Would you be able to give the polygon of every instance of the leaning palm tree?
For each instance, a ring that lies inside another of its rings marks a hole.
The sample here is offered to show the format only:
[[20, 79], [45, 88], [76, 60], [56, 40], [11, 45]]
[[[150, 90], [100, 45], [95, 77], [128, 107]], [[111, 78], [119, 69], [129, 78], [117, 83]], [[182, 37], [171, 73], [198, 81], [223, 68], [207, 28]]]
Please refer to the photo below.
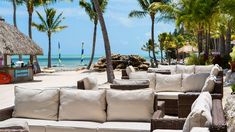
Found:
[[48, 48], [48, 68], [51, 68], [51, 35], [56, 32], [60, 31], [67, 27], [68, 26], [60, 26], [61, 22], [66, 18], [62, 17], [62, 14], [64, 13], [60, 13], [57, 17], [56, 14], [56, 10], [52, 8], [46, 8], [44, 9], [46, 16], [46, 18], [43, 18], [43, 17], [38, 11], [36, 12], [41, 22], [40, 24], [32, 23], [32, 26], [36, 27], [39, 31], [44, 32], [48, 33], [47, 34], [49, 43]]
[[[85, 1], [86, 0], [80, 0], [80, 3], [79, 3], [81, 7], [85, 9], [86, 13], [89, 15], [91, 22], [92, 20], [94, 24], [93, 39], [92, 51], [90, 61], [87, 67], [87, 69], [90, 69], [91, 66], [93, 61], [95, 52], [96, 38], [97, 30], [98, 18], [97, 13], [95, 9], [94, 4], [92, 1], [90, 3]], [[101, 10], [103, 14], [105, 10], [108, 3], [107, 0], [99, 0], [99, 5], [101, 9]]]
[[97, 12], [98, 19], [100, 23], [102, 31], [104, 41], [106, 56], [106, 62], [107, 62], [106, 66], [107, 74], [107, 78], [109, 83], [112, 83], [114, 78], [113, 67], [111, 57], [111, 51], [109, 39], [105, 23], [103, 16], [102, 10], [101, 9], [99, 5], [99, 1], [97, 0], [93, 0], [94, 5], [95, 9]]
[[146, 16], [147, 15], [149, 15], [151, 19], [152, 26], [151, 27], [151, 32], [152, 48], [152, 52], [154, 61], [156, 66], [157, 66], [157, 61], [155, 53], [154, 39], [154, 35], [155, 21], [155, 17], [157, 13], [157, 11], [155, 10], [151, 10], [153, 9], [149, 8], [152, 3], [157, 2], [163, 3], [167, 3], [170, 1], [168, 0], [137, 0], [142, 10], [134, 10], [129, 13], [129, 17], [135, 17], [142, 18]]

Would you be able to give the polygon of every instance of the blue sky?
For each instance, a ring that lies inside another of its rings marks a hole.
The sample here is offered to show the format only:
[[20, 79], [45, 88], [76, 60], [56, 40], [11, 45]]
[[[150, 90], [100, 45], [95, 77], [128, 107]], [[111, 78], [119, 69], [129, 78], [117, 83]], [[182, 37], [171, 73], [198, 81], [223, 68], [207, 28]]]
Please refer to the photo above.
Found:
[[[150, 38], [151, 24], [150, 18], [148, 17], [142, 19], [134, 18], [128, 18], [129, 12], [134, 9], [140, 9], [138, 5], [137, 0], [110, 0], [106, 11], [104, 15], [105, 19], [111, 46], [112, 53], [129, 54], [137, 54], [147, 56], [147, 52], [141, 50], [142, 45]], [[49, 6], [57, 9], [58, 13], [62, 12], [66, 18], [62, 24], [68, 26], [68, 28], [60, 32], [53, 34], [52, 41], [52, 54], [56, 55], [58, 51], [57, 45], [58, 41], [61, 43], [62, 53], [64, 55], [80, 55], [81, 51], [81, 43], [84, 42], [85, 44], [85, 55], [90, 55], [92, 45], [93, 25], [89, 18], [81, 7], [80, 8], [78, 0], [74, 0], [76, 1], [72, 3], [62, 2]], [[19, 6], [17, 9], [17, 22], [19, 30], [28, 35], [28, 17], [27, 10], [25, 6]], [[48, 51], [48, 39], [46, 33], [42, 33], [33, 28], [33, 39], [37, 44], [43, 48], [45, 56]], [[0, 16], [4, 17], [7, 23], [13, 24], [12, 15], [12, 4], [7, 2], [0, 2]], [[156, 23], [155, 30], [155, 39], [157, 39], [158, 34], [163, 32], [167, 32], [174, 31], [174, 23], [168, 23], [160, 22]], [[98, 26], [97, 41], [96, 52], [96, 56], [101, 56], [105, 55], [103, 39], [101, 31], [100, 26]], [[35, 12], [34, 11], [33, 20], [35, 23], [40, 22]], [[43, 7], [34, 9], [43, 13]]]

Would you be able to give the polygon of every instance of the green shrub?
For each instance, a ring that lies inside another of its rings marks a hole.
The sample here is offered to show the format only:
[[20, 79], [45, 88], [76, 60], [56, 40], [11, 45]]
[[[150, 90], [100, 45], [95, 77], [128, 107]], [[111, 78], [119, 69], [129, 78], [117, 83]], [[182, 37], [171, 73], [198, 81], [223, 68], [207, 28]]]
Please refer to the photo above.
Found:
[[235, 45], [232, 49], [232, 52], [230, 54], [231, 60], [234, 61], [235, 61]]
[[186, 58], [185, 59], [186, 65], [198, 65], [199, 64], [199, 60], [196, 54], [190, 54], [190, 56]]
[[232, 92], [235, 92], [235, 84], [232, 84], [231, 86]]

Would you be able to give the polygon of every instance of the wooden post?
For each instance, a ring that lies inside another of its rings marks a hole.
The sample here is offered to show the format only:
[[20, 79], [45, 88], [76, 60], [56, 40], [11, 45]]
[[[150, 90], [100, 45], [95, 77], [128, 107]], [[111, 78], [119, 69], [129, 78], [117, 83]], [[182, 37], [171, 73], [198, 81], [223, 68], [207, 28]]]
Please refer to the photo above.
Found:
[[7, 56], [8, 55], [4, 54], [4, 67], [7, 67]]
[[34, 58], [33, 60], [34, 56], [32, 55], [30, 55], [30, 64], [33, 65], [33, 62]]

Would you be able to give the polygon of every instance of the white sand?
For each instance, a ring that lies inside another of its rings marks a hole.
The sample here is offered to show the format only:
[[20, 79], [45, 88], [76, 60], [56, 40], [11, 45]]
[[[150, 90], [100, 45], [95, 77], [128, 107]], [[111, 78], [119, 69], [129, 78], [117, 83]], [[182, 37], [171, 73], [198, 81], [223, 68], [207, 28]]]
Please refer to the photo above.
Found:
[[[35, 76], [34, 75], [34, 80], [33, 82], [21, 83], [4, 85], [0, 85], [0, 109], [15, 105], [14, 104], [14, 88], [15, 86], [19, 86], [29, 88], [39, 87], [42, 88], [76, 88], [77, 86], [77, 81], [88, 76], [93, 76], [97, 78], [99, 84], [103, 84], [103, 83], [107, 82], [106, 72], [98, 72], [80, 71], [66, 71], [66, 72], [46, 73], [41, 73]], [[121, 71], [114, 71], [115, 77], [120, 79], [121, 77]]]

